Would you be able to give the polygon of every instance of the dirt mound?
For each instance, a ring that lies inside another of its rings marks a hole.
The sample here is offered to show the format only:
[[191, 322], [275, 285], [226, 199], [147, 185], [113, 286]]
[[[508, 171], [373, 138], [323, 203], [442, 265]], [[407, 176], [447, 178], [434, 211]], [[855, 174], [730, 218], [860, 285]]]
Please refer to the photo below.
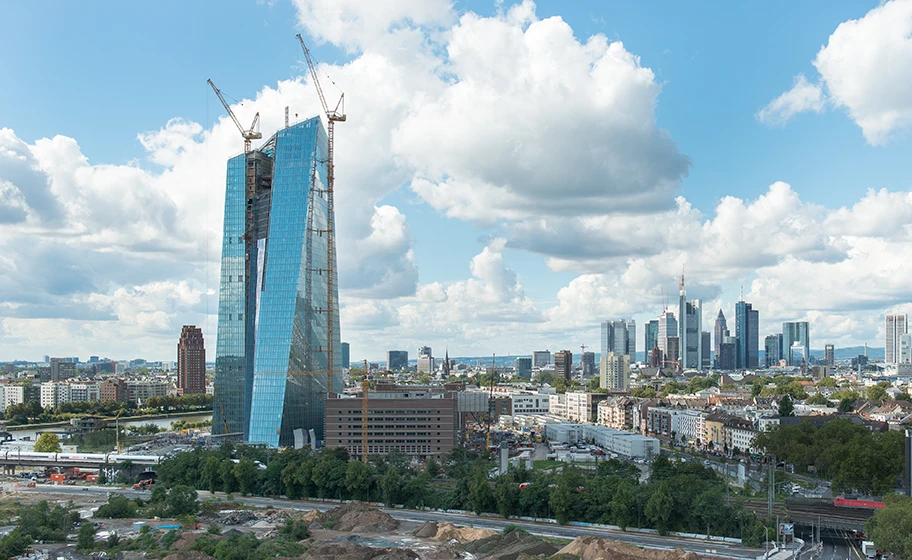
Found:
[[163, 559], [165, 560], [214, 560], [214, 558], [204, 553], [197, 551], [189, 551], [187, 552], [178, 552], [170, 554]]
[[456, 540], [460, 542], [470, 542], [500, 534], [495, 531], [488, 529], [479, 529], [468, 527], [457, 527], [451, 523], [445, 523], [438, 525], [436, 534], [432, 538], [438, 541], [448, 542], [452, 540]]
[[403, 548], [396, 548], [385, 553], [375, 557], [371, 560], [422, 560], [419, 554], [409, 549]]
[[413, 533], [414, 536], [420, 538], [434, 538], [438, 531], [438, 524], [430, 521], [426, 521], [416, 529]]
[[301, 560], [319, 560], [330, 558], [334, 560], [370, 560], [384, 553], [385, 550], [363, 546], [355, 543], [320, 543], [313, 546], [306, 551], [303, 555], [298, 558]]
[[300, 519], [304, 520], [308, 525], [319, 522], [321, 524], [324, 520], [324, 514], [318, 510], [314, 509], [300, 516]]
[[558, 551], [558, 554], [567, 554], [585, 560], [700, 560], [700, 555], [678, 549], [671, 551], [639, 548], [635, 546], [610, 540], [587, 536], [578, 538]]
[[338, 531], [365, 533], [390, 532], [398, 528], [400, 523], [387, 514], [376, 509], [359, 502], [352, 502], [332, 509], [323, 515], [323, 526]]
[[535, 536], [522, 531], [512, 531], [505, 534], [499, 534], [473, 541], [463, 546], [463, 550], [479, 558], [499, 560], [517, 560], [522, 554], [530, 557], [554, 555], [558, 551], [558, 547], [552, 545]]

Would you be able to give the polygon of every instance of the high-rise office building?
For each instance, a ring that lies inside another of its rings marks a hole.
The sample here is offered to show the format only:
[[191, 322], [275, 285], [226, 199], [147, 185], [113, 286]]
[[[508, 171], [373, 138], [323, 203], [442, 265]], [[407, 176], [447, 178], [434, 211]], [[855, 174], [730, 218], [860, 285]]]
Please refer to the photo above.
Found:
[[673, 353], [669, 347], [668, 339], [675, 338], [679, 345], [678, 333], [678, 323], [673, 312], [666, 310], [662, 313], [658, 319], [658, 346], [662, 354], [664, 361], [677, 361], [679, 358], [676, 346]]
[[178, 389], [179, 394], [206, 394], [206, 389], [205, 383], [206, 363], [205, 345], [202, 330], [194, 325], [184, 325], [181, 334], [177, 349]]
[[802, 346], [796, 341], [788, 350], [787, 358], [789, 366], [802, 366], [808, 363], [805, 358], [807, 355], [807, 348]]
[[801, 358], [805, 363], [809, 363], [810, 356], [809, 329], [809, 323], [806, 321], [796, 321], [794, 322], [784, 322], [782, 329], [782, 357], [789, 360], [790, 366], [793, 359], [790, 354], [792, 348], [796, 343], [803, 348], [804, 353]]
[[757, 310], [753, 310], [751, 304], [743, 301], [736, 302], [736, 313], [735, 311], [737, 344], [736, 355], [736, 369], [757, 369], [759, 365], [759, 314]]
[[636, 354], [636, 324], [634, 319], [629, 319], [626, 324], [627, 330], [627, 340], [626, 353], [629, 359], [630, 363], [635, 363], [637, 359]]
[[[318, 441], [323, 439], [326, 394], [343, 392], [338, 305], [328, 314], [329, 260], [335, 272], [335, 253], [330, 254], [326, 231], [333, 228], [334, 217], [329, 210], [325, 194], [328, 139], [318, 116], [279, 131], [259, 148], [228, 160], [220, 287], [214, 399], [213, 434], [242, 433], [245, 441], [274, 447], [303, 445], [310, 429]], [[336, 277], [332, 282], [334, 301], [338, 301]], [[331, 348], [334, 363], [327, 364]], [[246, 231], [248, 222], [252, 225], [249, 238]]]
[[835, 366], [835, 349], [833, 344], [825, 344], [825, 365], [831, 368]]
[[765, 337], [764, 345], [765, 353], [765, 367], [775, 367], [779, 365], [779, 362], [782, 358], [781, 350], [782, 352], [783, 335], [777, 333]]
[[554, 357], [554, 374], [555, 378], [562, 378], [570, 382], [572, 375], [572, 352], [569, 350], [563, 350], [559, 352], [555, 352]]
[[681, 364], [682, 369], [700, 369], [702, 365], [702, 305], [701, 300], [695, 299], [689, 302], [686, 299], [686, 293], [683, 273], [680, 279], [679, 294], [678, 337], [680, 342]]
[[649, 354], [657, 344], [658, 338], [658, 320], [651, 320], [645, 324], [645, 335], [644, 339], [645, 345], [644, 350], [647, 356], [646, 362], [650, 363]]
[[581, 375], [585, 378], [592, 378], [595, 374], [595, 352], [583, 352], [581, 356]]
[[347, 370], [350, 369], [350, 344], [347, 342], [341, 342], [342, 368]]
[[636, 344], [635, 341], [635, 323], [632, 319], [628, 321], [622, 320], [606, 321], [601, 324], [601, 354], [605, 355], [611, 352], [627, 354], [631, 362], [635, 361]]
[[626, 391], [629, 387], [629, 357], [625, 354], [611, 352], [600, 357], [600, 387], [612, 391]]
[[50, 363], [48, 376], [50, 381], [60, 381], [76, 377], [76, 363], [65, 358], [50, 358]]
[[720, 345], [720, 352], [718, 360], [718, 368], [724, 370], [736, 370], [737, 356], [736, 358], [738, 343], [737, 337], [726, 336]]
[[899, 351], [899, 358], [898, 363], [905, 364], [912, 363], [912, 334], [907, 333], [900, 336]]
[[701, 365], [703, 369], [708, 369], [712, 367], [712, 362], [710, 353], [711, 351], [711, 333], [708, 331], [702, 331], [701, 336]]
[[890, 364], [894, 364], [899, 363], [900, 353], [900, 337], [908, 332], [908, 319], [906, 314], [887, 314], [885, 320], [885, 363]]
[[549, 365], [551, 362], [551, 354], [549, 350], [543, 351], [534, 351], [532, 357], [534, 367], [543, 367]]
[[426, 346], [418, 347], [417, 369], [418, 373], [433, 373], [436, 369], [435, 360], [432, 353], [432, 349]]
[[713, 339], [713, 345], [714, 359], [717, 367], [722, 367], [719, 364], [719, 358], [721, 354], [721, 350], [720, 347], [726, 337], [731, 335], [728, 328], [726, 319], [722, 310], [720, 309], [714, 324]]
[[393, 372], [408, 370], [408, 351], [402, 350], [391, 350], [387, 352], [387, 370]]
[[532, 358], [528, 357], [517, 357], [514, 362], [514, 372], [515, 376], [525, 379], [531, 379], [532, 373]]

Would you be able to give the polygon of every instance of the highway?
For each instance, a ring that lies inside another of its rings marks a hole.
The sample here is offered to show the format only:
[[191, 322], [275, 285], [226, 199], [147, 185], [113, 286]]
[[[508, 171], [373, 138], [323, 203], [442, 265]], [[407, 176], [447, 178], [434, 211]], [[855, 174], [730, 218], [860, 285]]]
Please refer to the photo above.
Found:
[[[648, 548], [671, 550], [677, 548], [696, 553], [738, 559], [748, 558], [752, 559], [762, 556], [762, 550], [721, 542], [653, 535], [594, 528], [588, 528], [481, 517], [468, 514], [459, 514], [431, 511], [422, 511], [391, 508], [380, 508], [397, 520], [417, 522], [431, 521], [438, 522], [450, 522], [458, 525], [499, 530], [511, 525], [521, 527], [533, 534], [541, 536], [572, 539], [582, 536], [593, 536], [610, 539]], [[40, 485], [34, 488], [18, 488], [16, 491], [55, 495], [84, 495], [91, 493], [103, 497], [110, 493], [118, 493], [128, 496], [147, 497], [149, 492], [130, 489], [120, 489], [92, 486], [60, 486]], [[324, 511], [337, 507], [336, 503], [300, 501], [275, 498], [247, 497], [235, 496], [235, 500], [254, 506], [277, 509], [310, 510], [315, 509]], [[200, 491], [199, 496], [203, 500], [212, 496], [209, 492]], [[216, 493], [218, 497], [224, 498], [224, 494]]]

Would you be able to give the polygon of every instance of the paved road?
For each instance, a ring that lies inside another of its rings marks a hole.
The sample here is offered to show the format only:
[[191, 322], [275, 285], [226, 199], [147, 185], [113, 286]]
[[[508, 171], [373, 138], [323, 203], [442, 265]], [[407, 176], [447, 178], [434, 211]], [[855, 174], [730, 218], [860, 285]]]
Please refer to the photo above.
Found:
[[[398, 520], [418, 522], [430, 521], [449, 522], [460, 525], [501, 530], [507, 526], [519, 526], [536, 535], [572, 539], [582, 536], [594, 536], [611, 539], [643, 547], [669, 550], [677, 548], [692, 552], [730, 558], [756, 558], [762, 555], [761, 550], [720, 542], [711, 542], [702, 540], [634, 533], [593, 528], [587, 528], [481, 517], [471, 515], [398, 509], [382, 509]], [[60, 486], [39, 485], [35, 488], [18, 488], [23, 492], [72, 495], [119, 493], [129, 496], [147, 496], [149, 492], [130, 489], [116, 489], [101, 487]], [[274, 498], [244, 497], [234, 497], [238, 501], [256, 506], [280, 509], [309, 510], [315, 509], [325, 511], [339, 505], [333, 503], [298, 501]], [[209, 492], [199, 492], [200, 498], [210, 498]], [[224, 498], [222, 493], [217, 495]]]
[[856, 542], [847, 531], [824, 529], [821, 533], [821, 538], [823, 545], [820, 549], [819, 557], [815, 553], [816, 549], [807, 551], [800, 556], [804, 560], [809, 560], [813, 558], [815, 560], [863, 560], [863, 556]]

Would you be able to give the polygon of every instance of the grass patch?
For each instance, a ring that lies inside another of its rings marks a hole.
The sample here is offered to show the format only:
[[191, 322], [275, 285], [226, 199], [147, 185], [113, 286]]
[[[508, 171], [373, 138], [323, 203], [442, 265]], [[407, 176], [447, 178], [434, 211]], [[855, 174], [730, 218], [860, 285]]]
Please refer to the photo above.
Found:
[[562, 466], [565, 464], [561, 462], [554, 460], [534, 460], [533, 463], [533, 470], [547, 470]]

